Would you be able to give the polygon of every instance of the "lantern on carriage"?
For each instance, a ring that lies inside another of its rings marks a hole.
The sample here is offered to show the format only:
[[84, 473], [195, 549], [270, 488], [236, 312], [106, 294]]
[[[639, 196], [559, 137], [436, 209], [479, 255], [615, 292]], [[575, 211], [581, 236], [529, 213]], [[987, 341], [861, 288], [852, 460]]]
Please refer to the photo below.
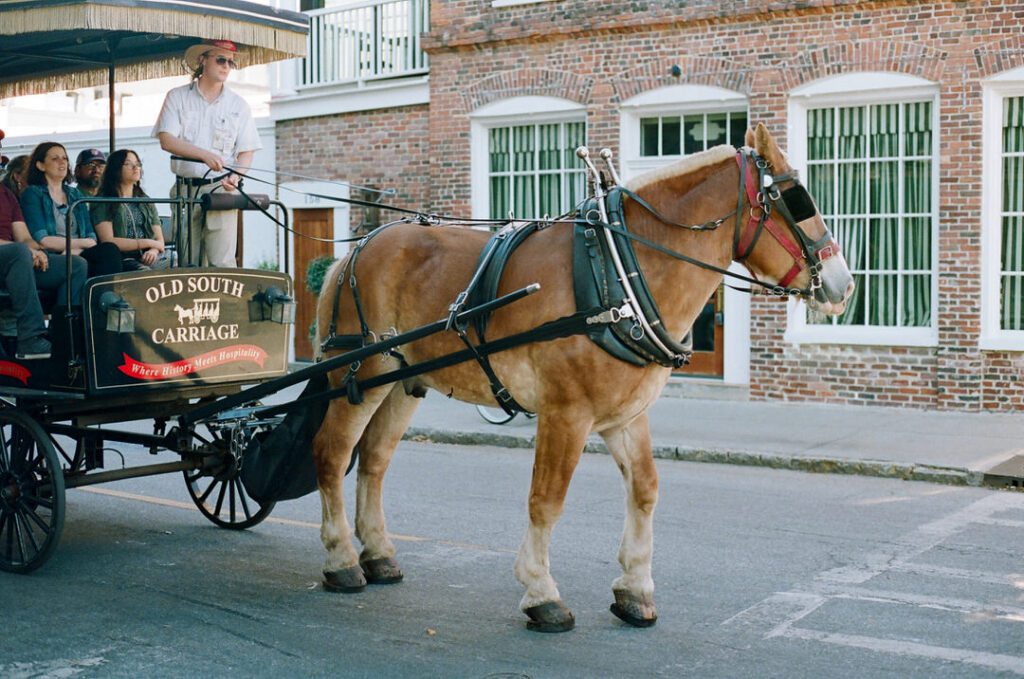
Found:
[[294, 299], [275, 286], [271, 286], [264, 290], [258, 291], [248, 303], [249, 321], [254, 322], [268, 320], [282, 324], [293, 324], [295, 319], [296, 305]]
[[133, 333], [135, 329], [135, 309], [124, 299], [112, 291], [107, 291], [100, 297], [100, 308], [106, 315], [106, 331], [118, 333]]

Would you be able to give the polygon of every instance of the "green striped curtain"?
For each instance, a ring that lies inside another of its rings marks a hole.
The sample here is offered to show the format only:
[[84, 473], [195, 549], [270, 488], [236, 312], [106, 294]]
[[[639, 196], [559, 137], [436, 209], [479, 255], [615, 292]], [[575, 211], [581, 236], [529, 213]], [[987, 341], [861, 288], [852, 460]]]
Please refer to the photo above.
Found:
[[809, 323], [888, 327], [925, 327], [931, 324], [932, 256], [932, 157], [931, 102], [814, 109], [807, 111], [808, 161], [808, 184], [822, 214], [842, 246], [857, 286], [845, 312], [836, 320], [809, 311]]
[[1003, 99], [1002, 133], [1001, 230], [1001, 328], [1005, 330], [1024, 330], [1024, 96]]
[[489, 156], [488, 168], [489, 202], [489, 219], [506, 219], [510, 211], [518, 218], [540, 217], [544, 215], [557, 216], [568, 211], [584, 198], [586, 179], [582, 162], [575, 155], [575, 149], [585, 142], [585, 122], [571, 122], [492, 128], [488, 132]]

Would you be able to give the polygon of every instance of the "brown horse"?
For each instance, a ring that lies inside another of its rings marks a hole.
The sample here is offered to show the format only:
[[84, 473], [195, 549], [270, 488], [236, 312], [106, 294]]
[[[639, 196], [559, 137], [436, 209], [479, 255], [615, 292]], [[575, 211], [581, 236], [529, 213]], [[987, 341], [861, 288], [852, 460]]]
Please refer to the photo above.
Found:
[[[624, 478], [627, 514], [618, 556], [623, 572], [613, 583], [613, 613], [630, 624], [647, 627], [656, 620], [651, 569], [653, 545], [652, 518], [659, 491], [646, 412], [666, 383], [672, 370], [654, 363], [641, 367], [612, 357], [583, 334], [555, 340], [528, 344], [492, 356], [492, 367], [519, 404], [538, 414], [535, 459], [528, 503], [529, 524], [515, 563], [515, 576], [526, 589], [520, 607], [529, 617], [528, 628], [543, 631], [565, 631], [575, 626], [571, 610], [563, 604], [549, 568], [549, 544], [574, 471], [590, 431], [601, 434]], [[470, 361], [386, 386], [368, 389], [357, 406], [342, 398], [332, 402], [313, 444], [323, 511], [321, 538], [327, 552], [324, 587], [334, 591], [358, 591], [368, 583], [393, 583], [402, 579], [382, 507], [382, 483], [397, 444], [408, 426], [424, 387], [470, 403], [493, 404], [491, 389], [479, 365]], [[638, 178], [630, 188], [663, 215], [662, 221], [630, 199], [625, 206], [629, 230], [671, 250], [722, 268], [735, 258], [734, 237], [748, 251], [742, 261], [762, 282], [813, 288], [807, 303], [826, 313], [840, 313], [853, 289], [851, 274], [812, 203], [797, 228], [785, 225], [758, 239], [741, 232], [760, 212], [747, 201], [715, 230], [689, 231], [666, 222], [702, 223], [720, 218], [737, 204], [741, 168], [736, 150], [723, 145]], [[380, 232], [361, 252], [355, 267], [366, 326], [378, 336], [393, 329], [402, 332], [446, 317], [448, 307], [470, 278], [489, 234], [458, 228], [400, 224]], [[531, 235], [512, 255], [502, 277], [499, 295], [539, 282], [541, 291], [495, 312], [488, 327], [488, 340], [522, 332], [575, 311], [572, 272], [572, 228], [558, 223]], [[677, 340], [686, 333], [723, 276], [638, 244], [636, 254], [667, 329]], [[339, 334], [359, 334], [360, 327], [347, 277], [341, 287], [333, 284], [344, 274], [347, 258], [330, 269], [318, 307], [318, 328], [327, 328], [336, 316]], [[787, 160], [763, 125], [747, 133], [747, 141], [783, 186], [797, 183]], [[400, 352], [410, 364], [465, 349], [453, 332], [443, 332], [401, 347]], [[364, 549], [354, 548], [343, 502], [343, 477], [355, 446], [359, 449], [356, 500], [355, 534]], [[802, 242], [816, 242], [833, 255], [816, 266], [802, 266], [803, 251], [793, 249]], [[395, 357], [363, 361], [358, 373], [360, 380], [399, 367]], [[347, 371], [335, 371], [330, 378], [336, 388]], [[744, 164], [755, 180], [759, 177], [752, 161]], [[765, 190], [779, 207], [779, 193]]]

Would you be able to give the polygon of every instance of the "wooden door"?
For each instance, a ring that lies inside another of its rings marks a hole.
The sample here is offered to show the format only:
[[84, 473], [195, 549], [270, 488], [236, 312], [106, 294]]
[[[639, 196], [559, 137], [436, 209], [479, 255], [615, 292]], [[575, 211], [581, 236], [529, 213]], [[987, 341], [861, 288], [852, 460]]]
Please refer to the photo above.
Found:
[[693, 326], [693, 353], [690, 363], [676, 372], [689, 376], [722, 377], [724, 373], [724, 287], [720, 285], [708, 300]]
[[[306, 272], [309, 262], [318, 257], [333, 256], [333, 244], [312, 240], [296, 235], [293, 240], [294, 248], [294, 267], [295, 294], [297, 303], [295, 329], [294, 350], [296, 360], [312, 360], [314, 353], [309, 332], [315, 317], [317, 297], [306, 288]], [[295, 209], [294, 214], [294, 229], [297, 233], [324, 239], [333, 239], [333, 209]]]

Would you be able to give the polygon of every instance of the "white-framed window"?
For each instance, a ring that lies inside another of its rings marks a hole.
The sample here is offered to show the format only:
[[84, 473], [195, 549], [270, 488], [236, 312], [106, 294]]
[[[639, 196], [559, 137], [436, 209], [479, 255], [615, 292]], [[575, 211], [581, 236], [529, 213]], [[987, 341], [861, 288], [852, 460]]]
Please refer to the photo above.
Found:
[[527, 96], [508, 99], [486, 105], [471, 114], [471, 155], [473, 190], [473, 215], [478, 218], [505, 219], [512, 215], [517, 219], [559, 215], [569, 212], [586, 197], [586, 176], [583, 163], [575, 156], [575, 149], [586, 142], [586, 110], [580, 104], [556, 98]]
[[681, 85], [658, 88], [632, 98], [622, 104], [620, 157], [622, 162], [622, 174], [625, 179], [662, 166], [680, 158], [722, 144], [742, 146], [748, 123], [747, 100], [743, 94], [717, 87], [697, 85]]
[[789, 153], [791, 164], [799, 169], [824, 219], [841, 246], [857, 286], [844, 314], [831, 318], [814, 312], [798, 301], [791, 303], [787, 339], [794, 342], [823, 342], [926, 346], [937, 344], [938, 107], [936, 86], [919, 78], [894, 73], [861, 73], [839, 76], [809, 84], [791, 93]]
[[985, 349], [1024, 350], [1024, 66], [993, 77], [984, 83], [983, 109], [983, 142], [982, 241], [983, 245], [982, 274], [982, 330], [980, 346]]
[[[743, 93], [714, 86], [685, 84], [667, 86], [650, 90], [623, 101], [620, 107], [620, 137], [617, 155], [620, 173], [626, 183], [645, 172], [657, 169], [688, 155], [722, 144], [743, 145], [749, 118], [747, 98]], [[725, 287], [722, 320], [724, 327], [723, 382], [729, 384], [749, 384], [750, 330], [750, 296]], [[733, 263], [729, 267], [735, 274], [750, 275], [741, 264]]]

